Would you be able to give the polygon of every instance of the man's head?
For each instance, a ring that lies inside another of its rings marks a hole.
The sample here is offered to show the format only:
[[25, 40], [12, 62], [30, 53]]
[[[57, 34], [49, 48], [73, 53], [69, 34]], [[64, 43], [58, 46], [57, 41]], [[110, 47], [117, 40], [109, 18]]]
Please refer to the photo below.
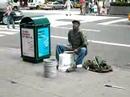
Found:
[[72, 21], [73, 25], [73, 30], [79, 30], [80, 22], [81, 21], [75, 20]]

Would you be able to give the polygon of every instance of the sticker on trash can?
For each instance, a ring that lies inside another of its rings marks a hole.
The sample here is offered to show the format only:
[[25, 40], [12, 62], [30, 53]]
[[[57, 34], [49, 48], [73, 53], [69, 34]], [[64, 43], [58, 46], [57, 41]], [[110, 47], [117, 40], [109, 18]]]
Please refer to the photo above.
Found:
[[49, 54], [49, 28], [47, 27], [43, 27], [45, 28], [39, 28], [38, 31], [38, 56], [41, 57]]
[[22, 28], [21, 30], [22, 36], [22, 43], [23, 55], [25, 56], [34, 57], [34, 40], [33, 29]]

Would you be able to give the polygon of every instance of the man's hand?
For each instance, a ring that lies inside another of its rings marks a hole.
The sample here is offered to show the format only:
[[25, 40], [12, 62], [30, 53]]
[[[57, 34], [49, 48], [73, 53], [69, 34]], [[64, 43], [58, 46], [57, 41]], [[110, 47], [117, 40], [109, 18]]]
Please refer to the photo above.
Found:
[[66, 46], [69, 50], [73, 50], [71, 45], [69, 44], [66, 45]]
[[74, 49], [74, 52], [78, 52], [78, 49]]

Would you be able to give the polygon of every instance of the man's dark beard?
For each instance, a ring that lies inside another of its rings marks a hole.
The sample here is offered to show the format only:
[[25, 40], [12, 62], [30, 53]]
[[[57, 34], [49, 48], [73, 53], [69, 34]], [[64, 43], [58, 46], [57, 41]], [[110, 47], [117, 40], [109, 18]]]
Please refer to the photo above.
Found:
[[73, 26], [73, 31], [74, 31], [78, 32], [79, 28], [74, 28]]

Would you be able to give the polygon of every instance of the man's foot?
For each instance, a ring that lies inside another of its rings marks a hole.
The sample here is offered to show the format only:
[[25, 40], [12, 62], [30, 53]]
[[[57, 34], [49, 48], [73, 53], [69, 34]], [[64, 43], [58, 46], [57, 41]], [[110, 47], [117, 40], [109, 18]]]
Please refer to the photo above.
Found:
[[75, 66], [77, 65], [73, 66], [67, 69], [66, 72], [71, 72], [76, 71], [77, 66]]

